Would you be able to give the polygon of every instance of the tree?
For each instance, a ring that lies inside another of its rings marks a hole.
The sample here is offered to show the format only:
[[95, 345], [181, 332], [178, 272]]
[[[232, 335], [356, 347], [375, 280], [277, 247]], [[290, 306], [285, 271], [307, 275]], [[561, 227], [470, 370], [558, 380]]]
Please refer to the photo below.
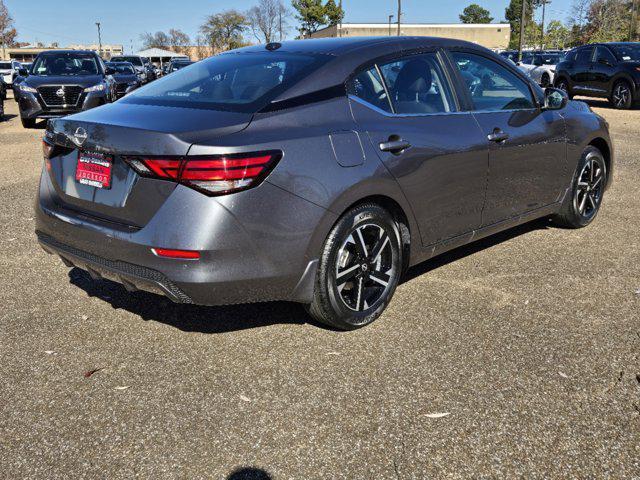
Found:
[[280, 0], [260, 0], [258, 4], [247, 11], [246, 16], [248, 25], [254, 36], [260, 42], [270, 43], [277, 39], [282, 40], [284, 36], [287, 25], [286, 20], [290, 14], [288, 10]]
[[296, 18], [300, 23], [299, 31], [301, 36], [307, 36], [317, 31], [321, 26], [326, 25], [327, 21], [326, 9], [321, 0], [292, 0], [292, 5], [297, 12]]
[[0, 0], [0, 47], [1, 45], [4, 57], [5, 52], [5, 47], [10, 47], [14, 45], [15, 38], [17, 37], [17, 32], [13, 25], [13, 19], [5, 5], [3, 0]]
[[327, 0], [325, 7], [326, 23], [330, 26], [337, 25], [341, 23], [344, 17], [344, 10], [338, 5], [336, 5], [335, 0]]
[[189, 54], [189, 46], [191, 42], [190, 37], [179, 29], [170, 29], [168, 33], [169, 40], [169, 44], [172, 50], [176, 51], [178, 53], [185, 54]]
[[159, 31], [154, 34], [148, 33], [143, 33], [141, 36], [142, 43], [144, 49], [157, 48], [164, 49], [168, 49], [170, 46], [170, 39], [168, 35], [163, 32]]
[[545, 48], [562, 49], [570, 42], [571, 31], [561, 22], [557, 20], [552, 20], [547, 26], [544, 38], [544, 42]]
[[628, 40], [632, 14], [629, 3], [624, 0], [593, 0], [590, 5], [587, 14], [587, 24], [586, 33], [590, 42], [612, 42]]
[[467, 24], [487, 24], [493, 22], [493, 17], [490, 16], [490, 12], [484, 8], [479, 5], [474, 3], [467, 6], [459, 16], [460, 22]]
[[[540, 26], [533, 22], [533, 14], [535, 10], [542, 2], [542, 0], [525, 0], [526, 4], [525, 13], [525, 33], [524, 44], [529, 46], [534, 45], [536, 41], [539, 41], [540, 35]], [[522, 0], [511, 0], [509, 5], [505, 10], [505, 17], [511, 26], [511, 33], [510, 48], [517, 49], [519, 45], [520, 29], [520, 21], [522, 4]]]
[[246, 44], [243, 38], [243, 34], [247, 26], [247, 18], [237, 10], [233, 9], [216, 14], [208, 16], [205, 22], [200, 28], [201, 32], [207, 40], [213, 51], [218, 52], [241, 47]]

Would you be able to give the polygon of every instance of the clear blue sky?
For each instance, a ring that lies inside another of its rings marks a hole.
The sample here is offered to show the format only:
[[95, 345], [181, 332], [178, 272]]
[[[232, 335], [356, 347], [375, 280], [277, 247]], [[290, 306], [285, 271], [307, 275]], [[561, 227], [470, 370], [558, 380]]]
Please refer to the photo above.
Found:
[[[20, 41], [49, 43], [57, 41], [62, 47], [74, 43], [97, 43], [96, 20], [102, 23], [102, 43], [123, 44], [128, 53], [132, 40], [134, 49], [139, 49], [141, 33], [178, 28], [194, 38], [205, 16], [230, 8], [245, 10], [255, 4], [257, 0], [236, 0], [232, 2], [221, 0], [109, 0], [105, 1], [85, 0], [3, 0], [14, 18]], [[458, 23], [458, 15], [466, 5], [475, 1], [490, 11], [495, 21], [503, 20], [507, 0], [403, 0], [404, 21], [408, 23]], [[395, 13], [397, 6], [396, 0], [342, 0], [346, 15], [345, 22], [386, 22], [389, 14]], [[571, 0], [552, 0], [547, 10], [547, 18], [565, 20], [570, 10]], [[290, 36], [296, 33], [292, 28]]]

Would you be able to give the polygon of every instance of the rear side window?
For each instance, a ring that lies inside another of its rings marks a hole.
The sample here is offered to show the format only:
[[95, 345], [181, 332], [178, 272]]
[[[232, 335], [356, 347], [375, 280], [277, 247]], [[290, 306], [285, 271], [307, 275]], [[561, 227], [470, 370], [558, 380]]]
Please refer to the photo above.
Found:
[[423, 114], [448, 112], [452, 111], [452, 97], [445, 78], [443, 71], [435, 54], [423, 54], [410, 56], [395, 62], [388, 63], [380, 66], [395, 112], [401, 114]]
[[252, 113], [261, 109], [277, 96], [328, 61], [331, 57], [324, 55], [315, 55], [269, 52], [250, 52], [218, 55], [185, 67], [142, 88], [128, 95], [120, 102], [221, 110]]
[[351, 93], [366, 102], [391, 114], [391, 109], [385, 88], [376, 68], [372, 67], [370, 69], [363, 71], [353, 78], [351, 89]]
[[586, 63], [590, 63], [591, 61], [593, 51], [593, 47], [589, 47], [581, 49], [580, 49], [577, 54], [577, 63], [583, 64]]
[[485, 110], [492, 111], [522, 109], [531, 109], [535, 107], [528, 84], [506, 68], [494, 61], [482, 56], [465, 52], [452, 52], [452, 56], [469, 91], [476, 110]]

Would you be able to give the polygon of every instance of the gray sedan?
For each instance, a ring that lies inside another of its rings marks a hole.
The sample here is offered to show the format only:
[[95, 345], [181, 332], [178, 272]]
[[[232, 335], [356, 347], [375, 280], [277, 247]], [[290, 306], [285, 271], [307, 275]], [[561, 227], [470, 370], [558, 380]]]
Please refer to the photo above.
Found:
[[160, 293], [177, 302], [212, 305], [283, 299], [303, 303], [315, 319], [338, 329], [353, 329], [369, 324], [382, 314], [407, 268], [448, 250], [540, 217], [549, 217], [562, 227], [586, 227], [596, 216], [612, 176], [613, 154], [607, 124], [584, 103], [569, 101], [565, 93], [551, 88], [544, 91], [507, 60], [477, 45], [456, 40], [384, 37], [305, 40], [242, 48], [198, 62], [138, 90], [115, 103], [49, 122], [44, 141], [45, 162], [36, 209], [38, 239], [46, 251], [59, 255], [66, 265], [86, 269], [93, 277], [114, 279], [132, 291], [139, 289]]

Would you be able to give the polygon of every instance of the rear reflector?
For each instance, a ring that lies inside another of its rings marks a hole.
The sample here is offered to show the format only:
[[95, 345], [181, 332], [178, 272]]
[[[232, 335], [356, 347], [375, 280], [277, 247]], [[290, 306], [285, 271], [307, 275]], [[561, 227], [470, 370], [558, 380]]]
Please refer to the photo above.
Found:
[[152, 248], [151, 250], [153, 254], [159, 257], [179, 259], [184, 259], [195, 260], [200, 258], [200, 254], [198, 251], [180, 250], [174, 249]]
[[177, 182], [203, 192], [208, 195], [219, 195], [235, 192], [256, 186], [265, 178], [282, 156], [282, 152], [276, 151], [268, 152], [209, 156], [144, 158], [140, 157], [124, 157], [130, 166], [140, 175]]

